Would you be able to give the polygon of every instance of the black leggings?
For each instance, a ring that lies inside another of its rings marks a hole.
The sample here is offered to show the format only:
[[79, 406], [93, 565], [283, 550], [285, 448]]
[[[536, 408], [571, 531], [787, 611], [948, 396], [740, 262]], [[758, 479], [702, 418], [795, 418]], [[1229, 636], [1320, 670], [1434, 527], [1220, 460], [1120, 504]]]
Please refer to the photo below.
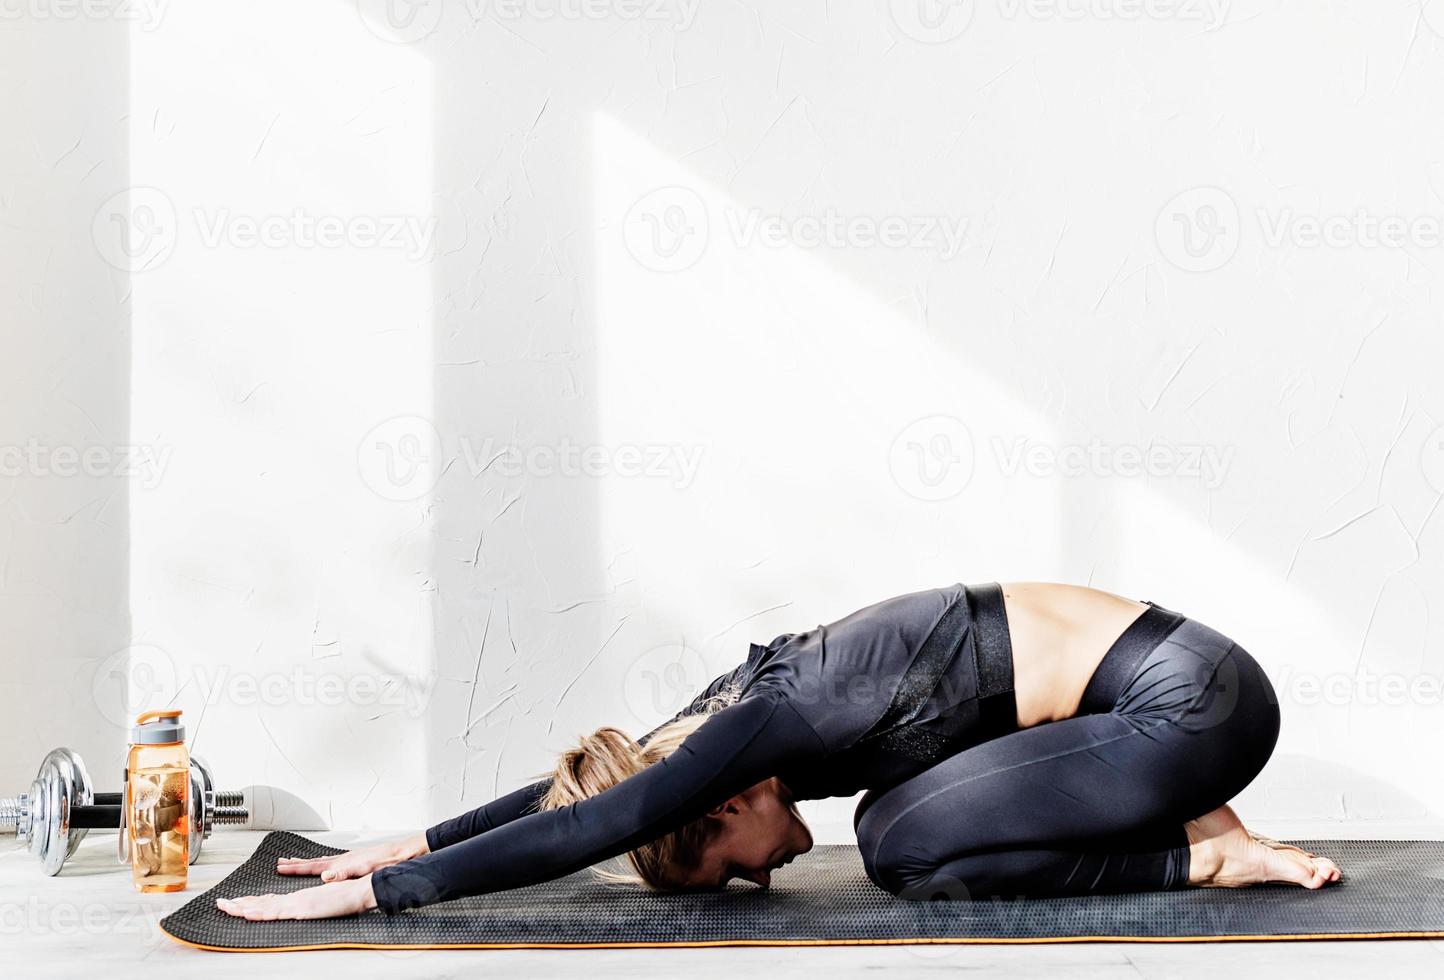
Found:
[[854, 822], [866, 872], [877, 885], [903, 898], [942, 899], [1070, 895], [1180, 888], [1188, 883], [1189, 851], [1183, 823], [1227, 803], [1260, 772], [1276, 745], [1280, 722], [1276, 693], [1264, 672], [1247, 651], [1214, 630], [1150, 603], [1150, 609], [1115, 642], [1090, 680], [1077, 716], [1012, 732], [963, 751], [882, 792], [868, 792], [859, 803]]

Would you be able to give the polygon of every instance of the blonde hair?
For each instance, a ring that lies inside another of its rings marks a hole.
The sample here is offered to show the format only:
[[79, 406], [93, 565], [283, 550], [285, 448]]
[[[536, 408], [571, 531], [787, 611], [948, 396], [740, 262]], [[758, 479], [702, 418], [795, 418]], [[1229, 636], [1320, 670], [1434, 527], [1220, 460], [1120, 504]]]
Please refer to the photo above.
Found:
[[[538, 805], [540, 810], [560, 808], [598, 794], [670, 755], [715, 712], [737, 701], [742, 689], [733, 683], [706, 700], [694, 713], [672, 720], [654, 731], [644, 745], [616, 727], [605, 726], [580, 739], [577, 745], [562, 752], [550, 786]], [[592, 866], [593, 873], [605, 881], [668, 890], [683, 886], [676, 873], [696, 866], [712, 832], [705, 818], [700, 817], [663, 836], [625, 853], [624, 857], [632, 870], [617, 870], [601, 864]]]

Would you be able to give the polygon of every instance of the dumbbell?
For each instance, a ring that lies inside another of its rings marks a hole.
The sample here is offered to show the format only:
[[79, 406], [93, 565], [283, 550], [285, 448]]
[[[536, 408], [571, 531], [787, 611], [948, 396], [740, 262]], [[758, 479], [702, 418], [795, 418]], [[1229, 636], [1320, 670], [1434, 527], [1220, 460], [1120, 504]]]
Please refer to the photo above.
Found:
[[[58, 873], [90, 829], [118, 829], [121, 824], [122, 793], [94, 793], [91, 780], [79, 754], [63, 748], [51, 751], [43, 761], [28, 793], [12, 798], [0, 798], [0, 835], [14, 835], [23, 840], [31, 853], [40, 859], [44, 872], [51, 877]], [[190, 863], [197, 861], [203, 842], [216, 826], [244, 824], [250, 818], [242, 792], [216, 792], [211, 770], [201, 758], [192, 756], [190, 807], [191, 826]]]

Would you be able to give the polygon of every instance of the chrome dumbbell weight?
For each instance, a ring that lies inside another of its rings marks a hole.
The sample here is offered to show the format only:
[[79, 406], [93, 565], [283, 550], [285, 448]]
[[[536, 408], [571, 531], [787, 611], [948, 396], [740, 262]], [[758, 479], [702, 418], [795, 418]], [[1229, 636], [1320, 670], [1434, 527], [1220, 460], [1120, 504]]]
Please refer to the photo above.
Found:
[[[122, 824], [122, 793], [96, 793], [80, 755], [62, 747], [47, 754], [27, 794], [0, 800], [0, 835], [15, 834], [40, 861], [47, 876], [57, 874], [90, 829], [118, 829]], [[191, 759], [191, 788], [190, 805], [191, 833], [190, 862], [196, 862], [204, 841], [216, 826], [245, 824], [250, 817], [241, 792], [216, 792], [211, 770], [198, 756]]]
[[0, 799], [0, 834], [13, 834], [25, 843], [29, 851], [41, 861], [46, 875], [56, 875], [67, 859], [72, 856], [89, 829], [98, 826], [120, 826], [120, 804], [96, 807], [90, 778], [79, 756], [67, 749], [55, 749], [45, 757], [28, 793], [14, 798]]

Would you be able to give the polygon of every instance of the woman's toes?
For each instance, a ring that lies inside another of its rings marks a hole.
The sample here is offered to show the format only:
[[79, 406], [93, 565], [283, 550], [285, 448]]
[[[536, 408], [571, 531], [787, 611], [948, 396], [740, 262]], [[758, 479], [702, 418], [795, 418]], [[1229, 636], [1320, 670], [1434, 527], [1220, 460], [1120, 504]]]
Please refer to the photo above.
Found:
[[1300, 852], [1278, 850], [1259, 844], [1255, 844], [1262, 852], [1264, 871], [1261, 881], [1292, 883], [1307, 887], [1318, 887], [1322, 884], [1321, 880], [1314, 884], [1318, 876], [1314, 863]]

